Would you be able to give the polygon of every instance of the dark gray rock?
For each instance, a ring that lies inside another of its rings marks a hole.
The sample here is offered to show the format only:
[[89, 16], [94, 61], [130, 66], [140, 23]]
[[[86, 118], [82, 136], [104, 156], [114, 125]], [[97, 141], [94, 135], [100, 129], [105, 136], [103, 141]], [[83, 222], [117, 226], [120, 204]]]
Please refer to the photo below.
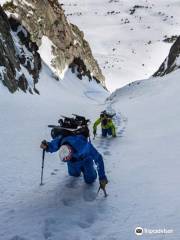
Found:
[[[37, 52], [38, 48], [37, 45], [30, 40], [30, 35], [28, 32], [16, 19], [12, 18], [8, 19], [7, 15], [6, 15], [1, 6], [0, 7], [0, 66], [0, 79], [2, 82], [9, 90], [12, 93], [19, 89], [25, 92], [28, 90], [32, 93], [32, 88], [36, 94], [39, 91], [35, 88], [35, 84], [38, 82], [39, 74], [41, 67], [41, 59], [39, 53]], [[26, 68], [28, 70], [30, 77], [32, 77], [34, 82], [33, 86], [29, 86], [28, 80], [27, 80], [22, 67]]]
[[[31, 41], [31, 37], [30, 34], [24, 26], [22, 26], [18, 20], [12, 17], [10, 17], [9, 20], [10, 26], [14, 33], [16, 33], [21, 43], [21, 49], [20, 47], [19, 52], [18, 56], [21, 64], [28, 70], [29, 74], [33, 76], [34, 82], [35, 85], [38, 81], [39, 77], [39, 73], [41, 69], [41, 58], [38, 52], [38, 47], [36, 43]], [[24, 50], [23, 47], [23, 46], [30, 52], [30, 56], [26, 55]]]
[[[45, 36], [49, 38], [53, 44], [52, 51], [53, 59], [52, 64], [58, 76], [66, 67], [78, 59], [81, 59], [86, 68], [91, 74], [96, 79], [105, 87], [105, 79], [97, 62], [93, 57], [92, 52], [88, 43], [84, 38], [84, 33], [75, 25], [68, 22], [65, 15], [61, 4], [59, 4], [58, 0], [29, 0], [27, 1], [17, 0], [3, 6], [6, 10], [16, 17], [22, 21], [22, 23], [27, 29], [30, 32], [32, 40], [39, 46], [41, 45], [42, 37]], [[79, 78], [82, 77], [80, 72]]]
[[179, 68], [180, 68], [180, 60], [178, 63], [177, 60], [179, 56], [180, 58], [180, 35], [172, 46], [169, 53], [167, 57], [156, 72], [155, 72], [153, 76], [155, 77], [159, 76], [163, 76]]
[[0, 78], [0, 79], [3, 83], [9, 90], [12, 93], [16, 91], [18, 87], [18, 85], [16, 77], [16, 71], [20, 71], [20, 64], [16, 56], [16, 52], [12, 37], [10, 33], [10, 27], [7, 16], [6, 15], [0, 5], [0, 53], [0, 68], [5, 70], [1, 71]]

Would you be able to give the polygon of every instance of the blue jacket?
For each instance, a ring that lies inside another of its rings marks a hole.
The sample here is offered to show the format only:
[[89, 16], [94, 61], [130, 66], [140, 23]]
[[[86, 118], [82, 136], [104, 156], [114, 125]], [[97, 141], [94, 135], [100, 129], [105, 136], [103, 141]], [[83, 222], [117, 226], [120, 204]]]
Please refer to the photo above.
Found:
[[69, 144], [73, 149], [73, 155], [72, 157], [77, 159], [77, 161], [73, 164], [78, 164], [78, 162], [84, 161], [84, 163], [85, 165], [87, 161], [94, 161], [97, 166], [97, 169], [99, 177], [100, 180], [106, 178], [105, 172], [103, 159], [102, 156], [95, 148], [91, 143], [90, 141], [89, 143], [85, 137], [81, 135], [76, 135], [78, 136], [68, 136], [63, 138], [56, 138], [52, 140], [52, 141], [48, 143], [48, 147], [46, 151], [52, 153], [58, 151], [61, 145], [62, 146], [64, 144]]

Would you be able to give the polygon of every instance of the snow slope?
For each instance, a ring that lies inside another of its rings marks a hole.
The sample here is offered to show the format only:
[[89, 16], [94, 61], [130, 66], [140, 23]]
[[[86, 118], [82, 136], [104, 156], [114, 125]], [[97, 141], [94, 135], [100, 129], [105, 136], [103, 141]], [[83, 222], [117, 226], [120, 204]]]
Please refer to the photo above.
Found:
[[[1, 135], [0, 142], [0, 184], [0, 240], [126, 240], [138, 239], [134, 233], [135, 228], [139, 226], [149, 229], [172, 229], [174, 233], [164, 234], [144, 234], [140, 239], [175, 240], [180, 240], [180, 225], [179, 221], [180, 209], [179, 177], [180, 131], [179, 125], [180, 119], [180, 97], [179, 70], [165, 77], [135, 82], [116, 91], [110, 96], [108, 101], [103, 101], [110, 95], [101, 86], [92, 81], [85, 79], [81, 81], [73, 76], [70, 71], [65, 71], [62, 81], [56, 81], [52, 76], [52, 71], [44, 64], [37, 87], [41, 95], [34, 95], [17, 92], [13, 95], [0, 83], [0, 131]], [[106, 171], [109, 181], [107, 188], [108, 198], [104, 198], [102, 192], [97, 196], [98, 182], [89, 187], [84, 184], [82, 177], [75, 180], [67, 175], [66, 166], [59, 161], [57, 154], [45, 154], [44, 186], [40, 187], [41, 156], [42, 152], [39, 148], [41, 140], [50, 138], [50, 131], [47, 127], [48, 124], [56, 124], [61, 114], [69, 116], [73, 113], [84, 115], [93, 121], [99, 116], [99, 112], [105, 108], [111, 111], [116, 111], [115, 123], [117, 127], [118, 137], [114, 139], [101, 139], [100, 135], [92, 141], [104, 157]], [[102, 40], [100, 29], [102, 25], [96, 24], [96, 30], [93, 21], [88, 26], [92, 25], [92, 35], [100, 34], [98, 42]], [[96, 44], [91, 43], [98, 52], [101, 46], [103, 54], [109, 49], [110, 43], [114, 39], [113, 35], [107, 48], [105, 43], [96, 48]], [[101, 1], [94, 3], [94, 8], [100, 9], [104, 6]], [[116, 72], [109, 68], [113, 79], [117, 79]], [[137, 57], [133, 71], [139, 68], [139, 61]], [[178, 1], [170, 5], [172, 10], [178, 7]], [[104, 10], [97, 13], [98, 17], [102, 13], [102, 24], [104, 20]], [[111, 23], [115, 16], [105, 18]], [[44, 60], [48, 65], [48, 59], [45, 53]], [[159, 49], [156, 53], [157, 60], [160, 56]], [[118, 4], [117, 0], [106, 3]], [[108, 31], [106, 25], [102, 31]], [[127, 60], [130, 61], [130, 55], [127, 55]], [[41, 48], [41, 54], [46, 52]], [[86, 5], [89, 0], [83, 1]], [[135, 2], [127, 1], [133, 5]], [[177, 30], [172, 27], [172, 32]], [[164, 1], [165, 7], [168, 2]], [[138, 47], [142, 45], [141, 40]], [[51, 50], [49, 46], [47, 53]]]
[[[138, 79], [144, 79], [152, 75], [162, 63], [167, 55], [172, 44], [163, 42], [165, 36], [170, 37], [173, 35], [179, 35], [180, 29], [180, 14], [179, 16], [180, 5], [179, 1], [173, 0], [103, 0], [59, 0], [60, 3], [64, 3], [63, 7], [66, 11], [65, 13], [72, 23], [76, 24], [84, 31], [86, 39], [88, 39], [94, 55], [101, 67], [106, 78], [106, 82], [107, 86], [111, 91], [116, 89]], [[139, 6], [139, 8], [135, 8], [135, 12], [130, 14], [134, 7], [135, 6]]]
[[[1, 135], [0, 144], [1, 148], [0, 155], [1, 196], [0, 203], [0, 239], [5, 240], [110, 240], [129, 240], [138, 238], [134, 233], [134, 229], [138, 226], [149, 229], [166, 229], [174, 232], [166, 234], [144, 234], [140, 239], [159, 239], [178, 240], [180, 236], [180, 226], [179, 219], [180, 207], [179, 178], [180, 131], [178, 126], [180, 121], [179, 98], [180, 85], [179, 80], [179, 70], [164, 78], [152, 79], [134, 83], [116, 91], [104, 105], [103, 100], [108, 96], [107, 92], [94, 82], [76, 80], [70, 72], [65, 73], [65, 79], [58, 82], [51, 78], [51, 71], [44, 65], [39, 85], [40, 95], [28, 95], [21, 92], [12, 95], [1, 85], [1, 93], [0, 111]], [[109, 183], [107, 189], [109, 196], [105, 199], [102, 192], [97, 196], [98, 182], [89, 187], [84, 184], [82, 177], [75, 180], [67, 175], [66, 166], [59, 161], [57, 154], [46, 154], [44, 178], [45, 185], [40, 188], [41, 152], [38, 145], [42, 139], [49, 139], [49, 131], [47, 124], [55, 124], [61, 114], [69, 115], [74, 112], [85, 115], [93, 121], [98, 117], [99, 112], [106, 108], [110, 111], [116, 110], [115, 120], [118, 134], [117, 139], [101, 139], [99, 135], [93, 142], [98, 149], [103, 154]]]
[[113, 169], [113, 175], [118, 177], [113, 179], [113, 183], [116, 190], [113, 194], [113, 203], [116, 197], [119, 208], [112, 215], [111, 221], [116, 223], [111, 226], [115, 229], [119, 227], [119, 232], [123, 239], [134, 239], [132, 230], [139, 226], [149, 229], [168, 229], [174, 232], [170, 234], [144, 234], [141, 239], [180, 239], [180, 225], [179, 218], [180, 210], [179, 175], [180, 161], [179, 163], [180, 145], [180, 131], [179, 127], [180, 115], [180, 111], [179, 106], [180, 102], [179, 93], [180, 89], [179, 78], [179, 70], [165, 77], [134, 82], [130, 85], [118, 90], [110, 97], [113, 108], [122, 112], [128, 120], [128, 126], [123, 137], [117, 145], [113, 145], [112, 163], [108, 167]]
[[[1, 83], [0, 88], [0, 93], [1, 97], [0, 108], [1, 113], [0, 118], [1, 133], [0, 144], [1, 148], [0, 155], [0, 174], [1, 178], [0, 199], [0, 239], [5, 240], [20, 240], [24, 239], [29, 240], [52, 239], [70, 239], [67, 232], [68, 227], [64, 226], [75, 224], [74, 229], [81, 229], [80, 224], [87, 224], [92, 219], [86, 213], [91, 212], [91, 208], [88, 204], [78, 208], [74, 207], [73, 202], [77, 204], [81, 195], [80, 195], [85, 186], [81, 179], [75, 188], [71, 189], [69, 185], [71, 180], [67, 175], [66, 166], [62, 165], [56, 154], [46, 156], [44, 177], [46, 185], [42, 187], [39, 186], [40, 181], [41, 161], [41, 152], [39, 146], [42, 139], [50, 139], [50, 129], [46, 126], [49, 124], [56, 124], [61, 114], [71, 116], [72, 113], [83, 114], [91, 119], [91, 114], [98, 111], [97, 102], [102, 103], [109, 93], [94, 81], [89, 82], [87, 79], [80, 80], [74, 77], [70, 71], [66, 72], [63, 80], [57, 81], [51, 77], [52, 73], [46, 65], [41, 72], [41, 77], [37, 85], [40, 95], [25, 94], [22, 92], [17, 92], [12, 95], [8, 91]], [[91, 219], [83, 223], [82, 215], [77, 212], [83, 212], [84, 218]], [[79, 219], [79, 225], [74, 223]]]

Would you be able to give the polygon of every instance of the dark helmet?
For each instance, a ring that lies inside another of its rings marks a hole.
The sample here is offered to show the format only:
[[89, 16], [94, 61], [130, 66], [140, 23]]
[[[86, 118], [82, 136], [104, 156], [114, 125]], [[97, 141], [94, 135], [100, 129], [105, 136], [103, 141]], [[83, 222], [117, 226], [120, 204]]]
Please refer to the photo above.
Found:
[[105, 110], [101, 112], [100, 117], [103, 118], [107, 118], [108, 116], [108, 115], [106, 111], [107, 110]]

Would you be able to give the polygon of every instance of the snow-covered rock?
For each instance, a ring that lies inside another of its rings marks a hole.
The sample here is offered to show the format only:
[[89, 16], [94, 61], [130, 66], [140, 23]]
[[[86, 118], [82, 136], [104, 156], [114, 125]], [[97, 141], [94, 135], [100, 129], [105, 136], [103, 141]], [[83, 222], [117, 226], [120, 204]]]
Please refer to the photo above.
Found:
[[8, 88], [10, 92], [15, 92], [18, 88], [26, 92], [28, 90], [32, 93], [33, 91], [38, 92], [34, 85], [38, 82], [39, 72], [41, 68], [41, 61], [40, 56], [37, 51], [38, 49], [37, 45], [30, 40], [30, 35], [28, 32], [19, 22], [12, 18], [9, 19], [3, 10], [0, 5], [0, 23], [1, 21], [0, 30], [0, 64], [1, 68], [0, 73], [0, 79], [4, 85]]
[[27, 29], [31, 33], [33, 41], [37, 42], [38, 46], [39, 46], [43, 43], [45, 38], [52, 43], [50, 47], [51, 49], [50, 63], [56, 74], [60, 76], [66, 67], [73, 63], [75, 59], [79, 58], [83, 63], [87, 69], [90, 73], [90, 77], [98, 80], [105, 87], [105, 79], [97, 62], [94, 58], [91, 51], [89, 44], [84, 38], [83, 32], [79, 30], [77, 26], [68, 22], [65, 15], [61, 5], [57, 0], [41, 0], [35, 1], [31, 0], [27, 1], [23, 0], [15, 0], [10, 3], [4, 5], [5, 10], [12, 15], [19, 18]]
[[157, 71], [155, 72], [153, 76], [155, 77], [159, 76], [163, 76], [171, 72], [180, 68], [180, 37], [178, 37], [174, 44], [172, 46], [168, 55]]

